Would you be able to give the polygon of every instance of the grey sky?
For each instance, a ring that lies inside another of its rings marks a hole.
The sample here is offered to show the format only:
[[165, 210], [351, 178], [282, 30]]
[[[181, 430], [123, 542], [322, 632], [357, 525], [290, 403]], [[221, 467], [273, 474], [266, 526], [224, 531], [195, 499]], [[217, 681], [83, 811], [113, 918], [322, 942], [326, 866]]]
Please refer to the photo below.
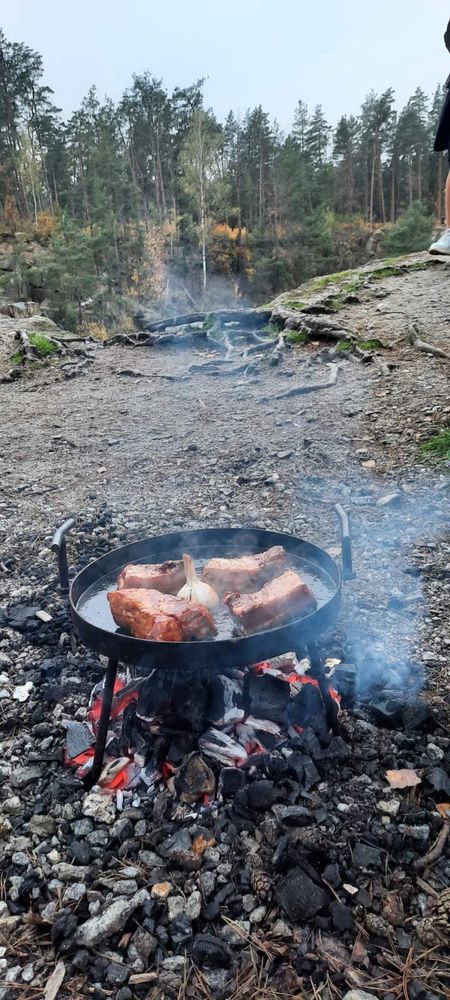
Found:
[[450, 14], [450, 3], [437, 0], [375, 0], [372, 4], [356, 0], [159, 0], [0, 0], [0, 23], [10, 41], [24, 41], [43, 55], [47, 82], [55, 90], [55, 100], [66, 116], [76, 108], [91, 85], [95, 83], [100, 96], [107, 94], [116, 100], [135, 73], [147, 70], [164, 81], [168, 89], [189, 84], [201, 76], [206, 76], [205, 100], [222, 120], [230, 108], [242, 115], [247, 108], [260, 104], [287, 130], [291, 125], [293, 110], [300, 97], [311, 106], [321, 102], [331, 123], [342, 113], [355, 113], [370, 88], [380, 91], [393, 85], [401, 105], [419, 84], [429, 94], [450, 73], [450, 57], [443, 46], [443, 33]]

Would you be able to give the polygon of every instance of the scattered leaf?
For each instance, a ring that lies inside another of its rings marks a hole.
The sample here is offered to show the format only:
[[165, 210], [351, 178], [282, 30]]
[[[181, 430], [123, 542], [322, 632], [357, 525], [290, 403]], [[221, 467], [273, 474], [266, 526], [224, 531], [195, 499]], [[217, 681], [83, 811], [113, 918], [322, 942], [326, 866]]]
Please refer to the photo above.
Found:
[[435, 806], [437, 810], [444, 819], [450, 820], [450, 803], [439, 803]]
[[421, 779], [413, 769], [402, 769], [398, 770], [390, 770], [386, 771], [386, 778], [391, 788], [403, 789], [413, 787], [421, 783]]
[[102, 473], [106, 472], [107, 470], [105, 466], [101, 466], [97, 467], [97, 473], [101, 474]]
[[202, 834], [198, 834], [194, 839], [192, 844], [192, 848], [195, 854], [201, 857], [206, 849], [211, 846], [215, 844], [214, 838], [210, 839], [206, 839]]
[[372, 459], [368, 459], [370, 460], [364, 461], [361, 463], [364, 468], [371, 469], [375, 468], [376, 464], [376, 461]]

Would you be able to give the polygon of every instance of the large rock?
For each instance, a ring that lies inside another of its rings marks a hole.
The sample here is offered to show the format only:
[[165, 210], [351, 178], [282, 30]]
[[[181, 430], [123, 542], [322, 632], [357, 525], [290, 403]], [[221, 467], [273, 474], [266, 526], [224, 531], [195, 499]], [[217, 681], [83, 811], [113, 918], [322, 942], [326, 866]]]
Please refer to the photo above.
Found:
[[290, 921], [297, 923], [313, 917], [328, 903], [328, 894], [320, 887], [300, 868], [294, 868], [280, 881], [277, 892], [278, 903]]
[[130, 899], [120, 898], [116, 900], [100, 914], [93, 917], [88, 920], [78, 928], [75, 937], [77, 944], [89, 948], [93, 948], [105, 939], [122, 930], [128, 920], [139, 906], [141, 906], [150, 898], [146, 889], [141, 889]]

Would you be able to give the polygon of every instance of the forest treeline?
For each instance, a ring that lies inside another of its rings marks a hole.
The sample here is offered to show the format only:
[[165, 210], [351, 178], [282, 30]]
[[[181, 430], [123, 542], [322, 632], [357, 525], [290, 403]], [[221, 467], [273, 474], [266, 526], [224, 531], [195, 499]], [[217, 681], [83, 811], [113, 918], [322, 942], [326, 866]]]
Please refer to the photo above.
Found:
[[[393, 89], [367, 95], [358, 115], [343, 115], [332, 129], [320, 105], [310, 110], [301, 99], [296, 104], [291, 131], [286, 135], [259, 105], [239, 120], [231, 110], [223, 123], [204, 105], [202, 80], [169, 93], [162, 82], [148, 73], [134, 76], [119, 102], [99, 98], [93, 87], [69, 120], [63, 122], [51, 89], [43, 84], [42, 56], [22, 43], [11, 43], [0, 31], [0, 205], [3, 227], [35, 233], [44, 246], [39, 265], [53, 310], [70, 325], [80, 320], [83, 300], [99, 291], [143, 297], [166, 308], [181, 300], [197, 304], [240, 295], [259, 302], [318, 273], [352, 267], [366, 260], [374, 231], [381, 225], [385, 249], [414, 250], [426, 245], [434, 220], [441, 218], [446, 159], [432, 152], [433, 138], [443, 98], [441, 86], [430, 99], [419, 87], [400, 111], [396, 109]], [[20, 248], [15, 250], [20, 274]]]

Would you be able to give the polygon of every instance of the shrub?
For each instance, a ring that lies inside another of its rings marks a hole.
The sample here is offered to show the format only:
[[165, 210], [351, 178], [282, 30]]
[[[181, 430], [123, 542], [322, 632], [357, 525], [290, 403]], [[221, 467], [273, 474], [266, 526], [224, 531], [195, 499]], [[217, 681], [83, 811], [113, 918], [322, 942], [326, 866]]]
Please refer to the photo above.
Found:
[[433, 217], [427, 215], [424, 207], [421, 202], [417, 201], [412, 203], [405, 213], [391, 229], [385, 233], [383, 240], [383, 250], [391, 255], [405, 253], [412, 253], [427, 249], [432, 237]]

